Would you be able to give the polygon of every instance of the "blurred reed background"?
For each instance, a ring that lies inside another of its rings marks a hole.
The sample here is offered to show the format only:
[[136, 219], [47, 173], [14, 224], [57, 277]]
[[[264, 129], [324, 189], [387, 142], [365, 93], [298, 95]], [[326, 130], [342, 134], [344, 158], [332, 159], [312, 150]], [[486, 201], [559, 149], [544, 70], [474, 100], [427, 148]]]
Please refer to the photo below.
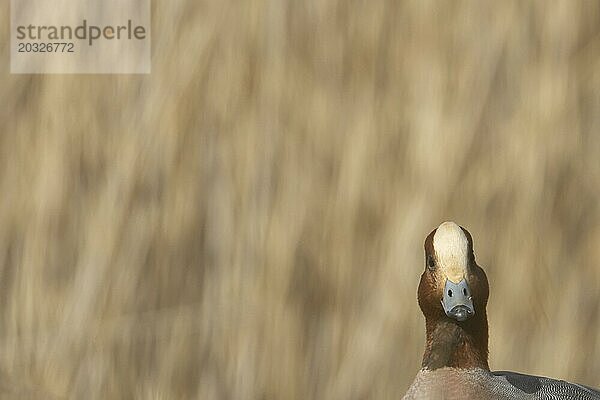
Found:
[[400, 399], [419, 368], [424, 341], [424, 322], [416, 301], [416, 287], [424, 265], [422, 243], [427, 233], [444, 220], [455, 220], [472, 231], [479, 263], [486, 269], [492, 289], [489, 305], [491, 368], [527, 371], [600, 387], [600, 3], [591, 1], [483, 2], [384, 1], [380, 0], [153, 1], [152, 75], [9, 75], [9, 1], [1, 2], [0, 133], [0, 397], [54, 399], [328, 399]]

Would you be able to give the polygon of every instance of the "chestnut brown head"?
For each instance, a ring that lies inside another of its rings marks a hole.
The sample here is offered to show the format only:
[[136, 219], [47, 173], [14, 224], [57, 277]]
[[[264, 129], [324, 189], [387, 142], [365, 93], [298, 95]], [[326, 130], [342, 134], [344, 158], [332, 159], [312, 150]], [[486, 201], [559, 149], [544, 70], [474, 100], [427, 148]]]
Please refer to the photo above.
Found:
[[418, 299], [420, 307], [426, 319], [446, 319], [462, 323], [478, 316], [485, 317], [485, 310], [489, 295], [488, 281], [484, 271], [475, 262], [472, 237], [467, 230], [453, 222], [444, 222], [427, 236], [425, 243], [425, 268], [420, 281], [418, 292]]

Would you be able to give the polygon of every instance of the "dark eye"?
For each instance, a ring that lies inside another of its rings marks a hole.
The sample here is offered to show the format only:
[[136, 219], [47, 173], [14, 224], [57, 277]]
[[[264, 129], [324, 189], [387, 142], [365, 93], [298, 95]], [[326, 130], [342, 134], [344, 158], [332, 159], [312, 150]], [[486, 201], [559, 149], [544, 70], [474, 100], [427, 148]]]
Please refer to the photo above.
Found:
[[431, 256], [427, 256], [427, 265], [428, 269], [432, 270], [436, 269], [434, 268], [436, 267], [434, 258]]

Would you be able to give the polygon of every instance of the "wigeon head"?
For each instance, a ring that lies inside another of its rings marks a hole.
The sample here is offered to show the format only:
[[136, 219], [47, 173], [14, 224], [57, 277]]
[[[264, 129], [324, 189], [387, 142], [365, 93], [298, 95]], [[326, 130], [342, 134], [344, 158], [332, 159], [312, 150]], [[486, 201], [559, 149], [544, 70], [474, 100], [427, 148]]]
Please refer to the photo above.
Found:
[[418, 302], [426, 320], [426, 329], [427, 341], [425, 354], [423, 360], [423, 367], [429, 369], [444, 367], [466, 368], [479, 367], [488, 369], [488, 330], [486, 308], [489, 295], [488, 281], [485, 272], [476, 263], [473, 250], [473, 241], [469, 231], [453, 222], [444, 222], [427, 236], [424, 246], [425, 250], [425, 266], [418, 289]]
[[427, 236], [425, 243], [425, 266], [418, 289], [418, 301], [426, 321], [426, 344], [421, 369], [402, 400], [425, 400], [441, 398], [449, 400], [477, 399], [575, 399], [600, 400], [600, 391], [585, 386], [548, 378], [505, 371], [490, 372], [488, 364], [488, 329], [486, 309], [489, 293], [488, 281], [484, 271], [476, 264], [473, 249], [473, 241], [469, 232], [453, 222], [444, 222]]

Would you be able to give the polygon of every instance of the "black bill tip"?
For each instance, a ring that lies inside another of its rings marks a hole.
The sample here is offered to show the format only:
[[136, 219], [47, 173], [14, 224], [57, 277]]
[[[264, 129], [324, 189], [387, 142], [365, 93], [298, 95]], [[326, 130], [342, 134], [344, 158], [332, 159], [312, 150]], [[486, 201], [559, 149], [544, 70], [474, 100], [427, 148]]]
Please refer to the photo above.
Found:
[[449, 311], [447, 313], [448, 316], [460, 322], [467, 320], [469, 318], [474, 315], [474, 311], [468, 307], [463, 305], [459, 305], [454, 307]]

